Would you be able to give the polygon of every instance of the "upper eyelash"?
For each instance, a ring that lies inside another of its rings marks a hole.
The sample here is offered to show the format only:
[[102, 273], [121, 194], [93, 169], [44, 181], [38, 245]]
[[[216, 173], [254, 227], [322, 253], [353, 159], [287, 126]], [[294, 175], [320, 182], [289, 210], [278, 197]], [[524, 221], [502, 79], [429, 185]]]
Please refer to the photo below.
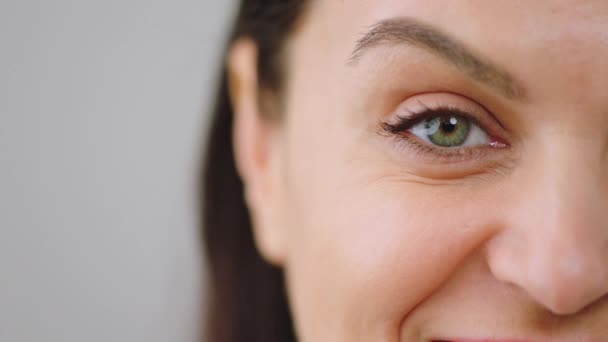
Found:
[[462, 117], [483, 128], [484, 126], [478, 119], [469, 113], [457, 108], [447, 106], [443, 106], [435, 108], [430, 108], [421, 104], [423, 106], [424, 110], [417, 112], [408, 111], [408, 117], [398, 116], [398, 122], [394, 123], [385, 122], [381, 122], [381, 127], [386, 131], [393, 134], [401, 133], [410, 129], [414, 126], [428, 119], [444, 115], [453, 115]]
[[447, 162], [461, 162], [474, 159], [483, 158], [491, 152], [489, 146], [471, 147], [454, 147], [448, 148], [444, 147], [434, 146], [419, 139], [403, 133], [427, 119], [443, 115], [454, 115], [465, 118], [482, 129], [487, 132], [487, 125], [472, 114], [461, 109], [449, 106], [441, 106], [434, 108], [430, 108], [422, 103], [419, 103], [423, 110], [416, 112], [407, 110], [407, 116], [397, 115], [398, 121], [394, 123], [380, 121], [381, 130], [391, 138], [394, 138], [399, 148], [407, 148], [415, 153], [419, 153], [428, 158], [429, 157], [438, 161]]

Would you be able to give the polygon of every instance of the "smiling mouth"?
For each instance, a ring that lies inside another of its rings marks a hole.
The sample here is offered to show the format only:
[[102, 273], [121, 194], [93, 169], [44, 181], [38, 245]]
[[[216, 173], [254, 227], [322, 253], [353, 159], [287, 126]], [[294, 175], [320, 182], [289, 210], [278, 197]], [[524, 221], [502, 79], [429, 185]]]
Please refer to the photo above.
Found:
[[429, 341], [432, 342], [536, 342], [531, 340], [512, 339], [436, 339]]

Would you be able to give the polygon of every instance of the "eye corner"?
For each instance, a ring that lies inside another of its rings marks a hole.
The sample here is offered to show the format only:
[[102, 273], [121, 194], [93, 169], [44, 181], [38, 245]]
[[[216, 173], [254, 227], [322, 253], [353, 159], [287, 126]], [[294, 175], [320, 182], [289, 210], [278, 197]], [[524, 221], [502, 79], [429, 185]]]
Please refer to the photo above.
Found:
[[395, 114], [396, 119], [392, 120], [393, 122], [389, 121], [379, 120], [378, 124], [382, 132], [392, 134], [402, 134], [414, 125], [424, 120], [424, 118], [418, 115], [414, 114], [408, 117], [404, 117], [398, 114]]
[[388, 133], [397, 133], [395, 125], [381, 119], [377, 120], [377, 125], [379, 129], [377, 134], [384, 135]]

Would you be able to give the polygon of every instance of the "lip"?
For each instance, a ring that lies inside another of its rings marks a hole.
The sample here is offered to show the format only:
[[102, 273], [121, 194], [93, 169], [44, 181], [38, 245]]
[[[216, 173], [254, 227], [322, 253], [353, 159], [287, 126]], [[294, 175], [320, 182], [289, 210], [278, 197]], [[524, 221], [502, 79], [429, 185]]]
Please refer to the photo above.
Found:
[[536, 340], [522, 339], [463, 339], [457, 338], [455, 339], [450, 338], [446, 339], [433, 339], [429, 342], [545, 342], [543, 341]]
[[603, 341], [608, 342], [607, 338], [583, 333], [579, 333], [577, 334], [571, 334], [559, 336], [554, 336], [550, 337], [546, 336], [538, 336], [531, 338], [485, 338], [481, 337], [471, 338], [446, 338], [442, 337], [438, 338], [424, 339], [424, 341], [431, 342], [571, 342], [575, 341], [580, 342], [598, 342]]

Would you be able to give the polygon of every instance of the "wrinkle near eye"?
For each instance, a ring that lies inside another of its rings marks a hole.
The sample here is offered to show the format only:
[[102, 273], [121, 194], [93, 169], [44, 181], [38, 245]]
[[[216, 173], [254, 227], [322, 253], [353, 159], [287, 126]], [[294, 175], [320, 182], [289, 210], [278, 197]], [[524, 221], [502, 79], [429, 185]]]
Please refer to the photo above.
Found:
[[366, 187], [371, 186], [385, 186], [389, 185], [396, 186], [400, 186], [406, 184], [411, 184], [424, 186], [430, 188], [459, 187], [466, 183], [471, 181], [475, 178], [483, 177], [481, 174], [473, 175], [467, 177], [450, 179], [432, 178], [421, 176], [413, 172], [403, 172], [401, 169], [401, 173], [384, 173], [367, 177], [353, 185]]

